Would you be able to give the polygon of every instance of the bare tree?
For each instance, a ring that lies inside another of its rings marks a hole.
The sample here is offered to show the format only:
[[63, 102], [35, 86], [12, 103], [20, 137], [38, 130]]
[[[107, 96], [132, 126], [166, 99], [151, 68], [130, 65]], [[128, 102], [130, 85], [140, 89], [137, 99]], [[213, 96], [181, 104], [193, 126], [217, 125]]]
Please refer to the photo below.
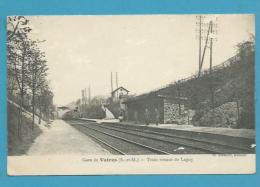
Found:
[[46, 121], [49, 122], [49, 120], [51, 117], [51, 115], [55, 109], [53, 103], [53, 94], [51, 90], [48, 85], [49, 84], [43, 84], [40, 88], [40, 94], [38, 95], [38, 99], [39, 115], [39, 119], [38, 123], [40, 124], [41, 123], [41, 119], [45, 118]]
[[[45, 54], [38, 46], [39, 41], [30, 39], [29, 34], [31, 30], [30, 26], [28, 24], [29, 20], [22, 16], [15, 16], [13, 17], [7, 17], [7, 50], [8, 72], [8, 83], [10, 83], [8, 93], [12, 94], [14, 101], [18, 103], [19, 107], [17, 130], [18, 137], [21, 138], [21, 130], [23, 121], [24, 99], [25, 97], [31, 98], [32, 122], [32, 131], [34, 127], [36, 111], [37, 107], [41, 112], [40, 105], [37, 106], [36, 98], [42, 95], [46, 89], [51, 92], [48, 86], [47, 81], [47, 62], [45, 58]], [[53, 104], [49, 102], [48, 104]]]
[[18, 33], [29, 33], [32, 29], [28, 26], [29, 20], [27, 19], [23, 16], [15, 16], [11, 17], [7, 17], [7, 41], [10, 41], [17, 36]]
[[32, 112], [33, 116], [32, 125], [32, 130], [34, 129], [35, 119], [35, 111], [36, 101], [35, 103], [36, 94], [41, 94], [40, 90], [44, 85], [46, 81], [47, 72], [48, 68], [46, 62], [45, 58], [44, 60], [45, 54], [38, 49], [37, 46], [34, 46], [30, 52], [31, 62], [30, 60], [29, 67], [29, 72], [31, 79], [29, 83], [32, 95]]
[[27, 84], [28, 76], [27, 78], [28, 57], [28, 51], [30, 47], [30, 43], [28, 40], [27, 36], [18, 32], [17, 34], [13, 36], [11, 41], [8, 42], [8, 67], [10, 71], [12, 71], [18, 87], [19, 93], [19, 110], [18, 131], [18, 135], [20, 138], [21, 134], [22, 115], [23, 111], [24, 97], [26, 93], [27, 88]]

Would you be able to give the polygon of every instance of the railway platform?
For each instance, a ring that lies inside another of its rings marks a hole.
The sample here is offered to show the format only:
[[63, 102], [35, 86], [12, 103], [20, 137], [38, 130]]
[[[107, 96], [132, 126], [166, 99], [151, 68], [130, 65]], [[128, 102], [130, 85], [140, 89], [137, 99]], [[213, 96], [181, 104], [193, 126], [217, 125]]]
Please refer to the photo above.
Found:
[[158, 125], [154, 124], [150, 124], [147, 126], [146, 124], [131, 122], [133, 121], [118, 122], [120, 121], [116, 119], [110, 120], [101, 120], [95, 119], [81, 118], [82, 120], [91, 121], [99, 123], [115, 123], [123, 125], [141, 126], [145, 127], [163, 129], [170, 129], [175, 130], [192, 132], [205, 133], [220, 135], [231, 136], [240, 138], [255, 139], [255, 130], [251, 129], [234, 129], [230, 128], [212, 127], [202, 127], [190, 125], [186, 125], [168, 124], [160, 124]]
[[[255, 137], [255, 131], [251, 129], [234, 129], [230, 128], [212, 127], [201, 127], [190, 125], [185, 125], [167, 124], [158, 124], [160, 125], [153, 124], [149, 124], [148, 127], [155, 128], [169, 129], [185, 131], [191, 131], [201, 133], [208, 133], [213, 134], [230, 136], [237, 137], [252, 139], [256, 138]], [[134, 125], [147, 126], [144, 124], [136, 124], [133, 122], [120, 122], [120, 124], [125, 125]]]
[[69, 124], [62, 120], [54, 120], [50, 126], [48, 127], [43, 126], [39, 126], [43, 132], [40, 136], [38, 136], [26, 154], [27, 156], [50, 155], [88, 155], [92, 154], [109, 155], [110, 153], [98, 144], [81, 132], [70, 126]]
[[[158, 125], [154, 124], [144, 125], [146, 124], [137, 123], [129, 121], [125, 122], [121, 122], [113, 120], [98, 120], [90, 119], [94, 122], [99, 123], [105, 125], [105, 124], [110, 125], [118, 125], [135, 128], [142, 130], [148, 129], [152, 131], [171, 134], [184, 137], [191, 137], [197, 140], [201, 140], [215, 143], [219, 143], [231, 146], [239, 147], [243, 147], [247, 149], [254, 149], [256, 145], [255, 144], [255, 130], [251, 129], [235, 129], [227, 128], [205, 127], [199, 127], [191, 125], [164, 124], [160, 124]], [[91, 120], [89, 119], [82, 119], [85, 120]]]

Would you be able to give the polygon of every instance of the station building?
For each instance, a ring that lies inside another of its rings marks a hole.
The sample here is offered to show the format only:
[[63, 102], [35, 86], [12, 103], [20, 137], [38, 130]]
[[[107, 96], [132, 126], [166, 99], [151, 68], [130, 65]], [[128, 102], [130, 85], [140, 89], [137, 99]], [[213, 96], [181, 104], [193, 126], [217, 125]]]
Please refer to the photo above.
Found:
[[128, 96], [129, 90], [128, 90], [125, 88], [121, 86], [111, 92], [111, 100], [112, 102], [116, 102], [118, 101], [123, 97], [124, 97]]
[[166, 123], [179, 123], [180, 119], [184, 117], [185, 113], [185, 106], [187, 102], [187, 98], [183, 97], [174, 97], [167, 95], [161, 95], [157, 92], [153, 92], [153, 93], [144, 94], [136, 97], [130, 98], [123, 102], [126, 106], [126, 119], [129, 121], [135, 121], [144, 122], [145, 120], [145, 109], [147, 108], [149, 112], [150, 120], [151, 123], [155, 123], [156, 119], [155, 109], [157, 108], [160, 114], [159, 121], [161, 124]]

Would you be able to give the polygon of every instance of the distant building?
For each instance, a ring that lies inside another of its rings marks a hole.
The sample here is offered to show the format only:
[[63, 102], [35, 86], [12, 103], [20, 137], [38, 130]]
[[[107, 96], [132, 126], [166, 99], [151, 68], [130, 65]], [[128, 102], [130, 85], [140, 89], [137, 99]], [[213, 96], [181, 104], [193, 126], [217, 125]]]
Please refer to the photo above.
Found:
[[185, 109], [185, 105], [187, 101], [187, 98], [181, 97], [174, 97], [162, 95], [160, 95], [157, 93], [148, 93], [150, 94], [145, 94], [135, 97], [129, 99], [123, 102], [126, 106], [126, 112], [127, 120], [131, 121], [135, 121], [136, 116], [138, 121], [143, 122], [145, 121], [145, 109], [147, 108], [149, 112], [150, 120], [151, 123], [155, 123], [156, 119], [155, 108], [157, 108], [159, 112], [160, 116], [159, 119], [160, 123], [179, 123], [180, 118], [182, 118]]
[[114, 102], [121, 100], [119, 99], [125, 97], [128, 95], [129, 92], [130, 91], [125, 88], [121, 86], [120, 87], [116, 89], [111, 92], [111, 101]]
[[57, 114], [56, 114], [58, 119], [59, 117], [61, 119], [65, 114], [66, 113], [72, 110], [68, 107], [66, 106], [59, 106], [61, 107], [57, 107]]

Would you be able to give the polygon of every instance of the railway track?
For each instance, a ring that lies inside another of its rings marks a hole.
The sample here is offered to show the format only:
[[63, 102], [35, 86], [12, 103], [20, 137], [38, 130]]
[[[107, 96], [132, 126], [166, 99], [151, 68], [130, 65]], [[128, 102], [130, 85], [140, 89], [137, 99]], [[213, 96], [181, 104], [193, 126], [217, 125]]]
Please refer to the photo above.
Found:
[[88, 136], [100, 143], [106, 146], [111, 149], [117, 153], [121, 155], [125, 155], [127, 154], [122, 151], [118, 149], [112, 145], [111, 145], [105, 141], [100, 139], [101, 138], [98, 138], [90, 134], [87, 134]]
[[137, 134], [135, 133], [141, 134], [139, 133], [149, 135], [152, 139], [154, 134], [158, 137], [156, 138], [160, 137], [163, 141], [168, 138], [172, 139], [172, 142], [181, 145], [202, 150], [212, 152], [210, 153], [223, 154], [239, 154], [254, 153], [254, 149], [246, 148], [245, 147], [233, 146], [220, 143], [211, 142], [194, 138], [164, 133], [149, 130], [139, 129], [134, 128], [136, 127], [131, 128], [118, 125], [117, 124], [115, 128], [115, 125], [111, 124], [106, 124], [101, 126], [108, 129], [112, 129], [116, 131], [126, 132], [132, 134]]
[[[174, 143], [148, 137], [149, 136], [144, 136], [127, 133], [105, 128], [102, 126], [96, 125], [96, 123], [88, 123], [70, 122], [70, 124], [77, 128], [81, 131], [88, 135], [89, 134], [103, 140], [109, 145], [114, 144], [117, 149], [122, 150], [126, 154], [134, 154], [132, 155], [139, 154], [190, 154], [195, 153], [200, 154], [205, 153], [209, 153], [209, 151], [195, 149], [193, 148], [184, 147]], [[138, 145], [139, 149], [142, 148], [142, 150], [136, 150], [136, 145]], [[148, 153], [143, 151], [148, 149], [150, 150]], [[135, 144], [135, 147], [132, 146]], [[119, 140], [119, 144], [117, 143]], [[128, 145], [125, 144], [128, 143]]]
[[[100, 143], [111, 149], [119, 154], [244, 154], [249, 152], [248, 149], [233, 147], [232, 146], [203, 141], [189, 137], [182, 137], [171, 134], [158, 132], [145, 129], [141, 129], [133, 127], [119, 125], [109, 124], [100, 124], [98, 125], [94, 122], [70, 121], [69, 123], [74, 126], [78, 128], [80, 126], [82, 131], [86, 134]], [[115, 143], [116, 145], [110, 145]], [[128, 146], [128, 149], [124, 149]], [[120, 143], [117, 144], [118, 140]]]
[[145, 145], [141, 143], [136, 142], [132, 140], [127, 139], [123, 137], [111, 134], [108, 133], [88, 126], [84, 124], [72, 124], [82, 132], [107, 148], [113, 153], [115, 154], [126, 155], [130, 154], [135, 155], [142, 155], [163, 154], [170, 154], [168, 152]]

